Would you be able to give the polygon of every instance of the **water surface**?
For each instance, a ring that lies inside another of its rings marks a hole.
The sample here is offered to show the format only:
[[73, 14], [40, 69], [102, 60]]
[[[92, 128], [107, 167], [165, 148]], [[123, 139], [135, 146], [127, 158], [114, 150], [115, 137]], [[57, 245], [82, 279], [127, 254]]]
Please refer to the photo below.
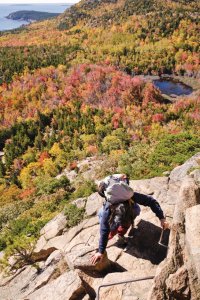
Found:
[[155, 79], [157, 80], [153, 80], [154, 85], [158, 88], [160, 89], [161, 93], [171, 96], [173, 95], [177, 96], [184, 95], [188, 95], [192, 93], [193, 91], [193, 89], [189, 86], [188, 86], [183, 83], [176, 81], [172, 79]]
[[25, 25], [29, 23], [25, 21], [13, 20], [5, 18], [10, 14], [10, 13], [22, 10], [30, 10], [54, 13], [63, 13], [66, 9], [70, 7], [72, 5], [68, 4], [64, 5], [63, 3], [47, 4], [49, 3], [43, 3], [39, 4], [0, 4], [0, 31], [9, 30], [17, 28], [21, 26], [21, 25]]

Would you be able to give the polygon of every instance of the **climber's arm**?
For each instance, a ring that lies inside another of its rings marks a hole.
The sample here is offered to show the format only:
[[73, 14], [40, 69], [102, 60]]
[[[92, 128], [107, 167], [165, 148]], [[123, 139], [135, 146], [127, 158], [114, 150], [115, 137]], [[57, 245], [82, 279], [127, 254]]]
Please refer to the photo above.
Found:
[[110, 231], [109, 221], [110, 213], [110, 204], [108, 203], [106, 203], [104, 207], [100, 225], [100, 232], [99, 247], [98, 252], [97, 252], [92, 256], [91, 261], [94, 264], [99, 260], [101, 259], [103, 255], [107, 245], [109, 233]]
[[107, 201], [104, 207], [104, 208], [100, 225], [100, 233], [99, 248], [99, 252], [103, 254], [106, 248], [108, 240], [108, 238], [110, 230], [109, 219], [111, 211], [110, 210], [110, 205]]
[[135, 192], [134, 195], [134, 201], [140, 205], [149, 206], [151, 209], [156, 215], [160, 220], [161, 224], [161, 228], [162, 226], [164, 229], [168, 228], [168, 225], [170, 224], [167, 223], [162, 210], [159, 203], [151, 196], [142, 194]]

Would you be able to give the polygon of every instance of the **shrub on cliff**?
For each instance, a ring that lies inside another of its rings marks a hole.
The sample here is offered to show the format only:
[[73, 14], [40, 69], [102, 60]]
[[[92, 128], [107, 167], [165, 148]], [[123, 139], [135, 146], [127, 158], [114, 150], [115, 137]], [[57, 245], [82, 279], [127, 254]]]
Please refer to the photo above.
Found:
[[61, 188], [65, 190], [68, 190], [70, 185], [70, 183], [67, 177], [66, 176], [62, 176], [58, 179], [47, 176], [46, 177], [42, 176], [40, 176], [35, 179], [36, 189], [36, 194], [39, 195], [47, 194], [51, 194], [55, 192], [59, 189]]
[[67, 221], [67, 227], [69, 228], [75, 226], [83, 220], [84, 214], [84, 208], [79, 208], [75, 205], [71, 204], [68, 204], [65, 208], [64, 214], [65, 214]]
[[200, 150], [200, 138], [194, 134], [186, 133], [181, 133], [177, 134], [171, 134], [161, 139], [156, 146], [154, 150], [150, 155], [148, 161], [149, 171], [149, 176], [152, 177], [161, 175], [165, 171], [170, 170], [177, 166], [182, 164], [190, 157]]
[[75, 199], [83, 197], [86, 197], [90, 195], [96, 191], [96, 185], [94, 181], [92, 180], [85, 180], [82, 178], [80, 178], [80, 181], [77, 181], [76, 186], [75, 192], [72, 194], [72, 198]]
[[188, 133], [179, 133], [177, 134], [167, 134], [161, 136], [160, 141], [140, 142], [141, 143], [136, 142], [129, 148], [128, 152], [122, 155], [119, 161], [118, 166], [118, 170], [121, 172], [128, 173], [132, 179], [137, 179], [148, 178], [157, 176], [161, 176], [164, 171], [172, 170], [175, 167], [182, 164], [190, 157], [200, 150], [200, 139], [197, 135]]

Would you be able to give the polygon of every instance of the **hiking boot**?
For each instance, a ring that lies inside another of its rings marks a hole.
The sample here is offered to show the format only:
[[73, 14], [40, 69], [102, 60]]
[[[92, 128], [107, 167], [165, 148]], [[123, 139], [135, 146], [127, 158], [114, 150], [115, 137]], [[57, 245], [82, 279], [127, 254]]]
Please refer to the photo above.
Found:
[[121, 247], [125, 247], [127, 245], [128, 241], [126, 237], [122, 236], [119, 236], [118, 234], [117, 239], [117, 246]]

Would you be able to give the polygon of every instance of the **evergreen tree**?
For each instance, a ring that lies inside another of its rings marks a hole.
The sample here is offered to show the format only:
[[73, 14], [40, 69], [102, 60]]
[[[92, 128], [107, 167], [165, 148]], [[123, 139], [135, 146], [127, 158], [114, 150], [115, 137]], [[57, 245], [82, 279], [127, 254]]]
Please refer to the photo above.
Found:
[[38, 133], [35, 139], [34, 145], [37, 149], [41, 150], [42, 148], [43, 140], [42, 139], [42, 135], [39, 129], [38, 132]]
[[5, 165], [3, 163], [1, 159], [0, 160], [0, 178], [3, 178], [5, 174]]

